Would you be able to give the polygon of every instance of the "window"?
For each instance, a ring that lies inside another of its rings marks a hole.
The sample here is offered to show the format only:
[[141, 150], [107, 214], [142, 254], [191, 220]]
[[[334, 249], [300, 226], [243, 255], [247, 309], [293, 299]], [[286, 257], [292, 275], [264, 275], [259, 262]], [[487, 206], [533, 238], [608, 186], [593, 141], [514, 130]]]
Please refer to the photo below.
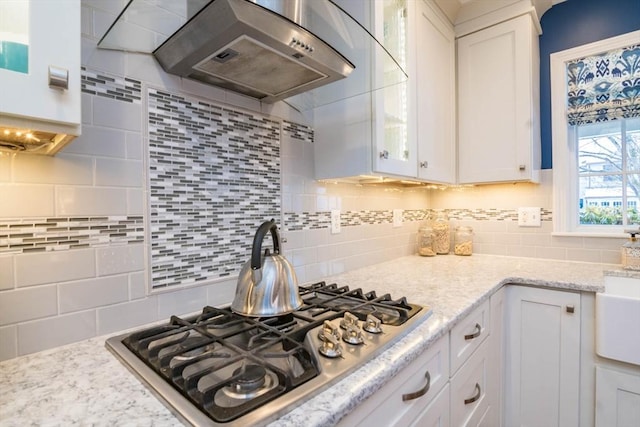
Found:
[[553, 150], [554, 233], [579, 233], [591, 235], [621, 233], [626, 228], [640, 223], [636, 204], [640, 197], [640, 83], [640, 31], [551, 54], [552, 128]]

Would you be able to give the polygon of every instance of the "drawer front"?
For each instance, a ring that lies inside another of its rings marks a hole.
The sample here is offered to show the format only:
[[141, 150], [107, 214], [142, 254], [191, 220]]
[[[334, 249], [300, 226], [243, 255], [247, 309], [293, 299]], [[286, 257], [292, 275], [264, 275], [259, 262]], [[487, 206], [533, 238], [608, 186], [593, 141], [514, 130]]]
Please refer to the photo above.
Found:
[[484, 340], [477, 350], [451, 379], [451, 426], [478, 426], [490, 405], [487, 392], [488, 388], [488, 374], [489, 370], [488, 345], [489, 340]]
[[[445, 387], [417, 417], [411, 422], [410, 427], [448, 427], [451, 425], [450, 420], [450, 389], [448, 383]], [[376, 424], [371, 424], [372, 426]]]
[[486, 300], [482, 305], [478, 307], [468, 315], [450, 331], [451, 364], [451, 373], [453, 376], [462, 365], [489, 334], [490, 330], [490, 301]]
[[[397, 425], [405, 426], [421, 412], [435, 397], [447, 382], [449, 378], [449, 352], [447, 336], [444, 336], [404, 369], [373, 395], [360, 405], [350, 414], [341, 420], [339, 425], [349, 427], [359, 425], [365, 426], [376, 425], [392, 426]], [[407, 400], [402, 400], [405, 395]]]

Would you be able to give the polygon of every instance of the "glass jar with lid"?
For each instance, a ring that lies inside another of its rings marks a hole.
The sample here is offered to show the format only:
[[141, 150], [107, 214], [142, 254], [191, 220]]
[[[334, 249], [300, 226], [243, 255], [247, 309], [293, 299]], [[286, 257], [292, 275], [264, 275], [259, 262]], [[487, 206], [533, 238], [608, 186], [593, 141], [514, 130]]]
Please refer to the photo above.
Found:
[[631, 235], [629, 240], [622, 246], [621, 251], [622, 265], [623, 269], [632, 270], [640, 270], [640, 243], [636, 237], [637, 234], [640, 234], [640, 231], [636, 230], [624, 230]]
[[448, 254], [450, 249], [450, 232], [449, 221], [447, 215], [443, 212], [439, 212], [435, 219], [432, 223], [433, 233], [433, 247], [434, 251], [438, 254]]
[[418, 231], [417, 238], [417, 246], [418, 254], [422, 256], [435, 256], [436, 254], [433, 248], [433, 229], [429, 226], [426, 225], [421, 227]]
[[472, 227], [466, 226], [459, 226], [455, 228], [454, 245], [454, 255], [470, 256], [473, 251], [473, 231]]

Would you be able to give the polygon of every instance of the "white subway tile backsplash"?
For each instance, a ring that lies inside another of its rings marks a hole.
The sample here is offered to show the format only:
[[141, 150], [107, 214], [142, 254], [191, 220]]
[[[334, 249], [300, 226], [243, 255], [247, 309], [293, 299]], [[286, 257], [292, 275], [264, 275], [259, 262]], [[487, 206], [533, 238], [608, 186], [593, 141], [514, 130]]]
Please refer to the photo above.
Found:
[[93, 181], [93, 159], [86, 157], [81, 157], [63, 152], [54, 157], [46, 156], [16, 156], [14, 163], [14, 170], [13, 174], [14, 182], [19, 183], [52, 184], [60, 184], [91, 185]]
[[126, 76], [142, 80], [149, 84], [165, 89], [179, 90], [181, 87], [181, 78], [177, 76], [164, 73], [160, 65], [151, 55], [130, 53], [127, 54], [126, 69]]
[[11, 182], [11, 172], [12, 168], [11, 167], [13, 160], [16, 156], [10, 153], [0, 152], [0, 183], [6, 183]]
[[60, 313], [66, 313], [84, 310], [117, 303], [127, 301], [129, 296], [128, 283], [128, 275], [117, 275], [107, 277], [90, 279], [59, 284], [58, 289]]
[[97, 276], [103, 276], [138, 271], [144, 269], [144, 244], [128, 244], [130, 245], [112, 246], [96, 249], [97, 269]]
[[[118, 51], [106, 49], [98, 49], [96, 46], [96, 41], [88, 38], [82, 37], [81, 44], [81, 61], [84, 66], [99, 70], [121, 75], [123, 74], [125, 66], [125, 55]], [[111, 3], [107, 1], [102, 3]]]
[[598, 263], [602, 262], [602, 252], [598, 249], [585, 249], [581, 248], [571, 247], [572, 248], [567, 248], [566, 259], [572, 261], [577, 261]]
[[53, 316], [57, 314], [57, 291], [55, 285], [49, 285], [25, 289], [20, 289], [4, 291], [0, 292], [0, 326], [12, 324], [28, 320], [36, 319], [49, 316]]
[[[82, 92], [81, 97], [81, 102], [82, 106], [81, 110], [82, 114], [82, 119], [83, 129], [85, 125], [93, 125], [93, 119], [92, 96]], [[68, 147], [70, 147], [74, 144], [71, 142]], [[83, 131], [84, 133], [84, 128]]]
[[96, 273], [95, 264], [95, 254], [93, 249], [80, 249], [68, 251], [51, 251], [15, 255], [15, 272], [16, 286], [21, 287], [82, 279], [94, 277]]
[[[117, 129], [98, 127], [90, 125], [84, 125], [82, 129], [82, 134], [73, 141], [69, 146], [65, 148], [64, 153], [73, 153], [99, 156], [121, 158], [126, 158], [126, 132]], [[83, 105], [83, 111], [90, 106]]]
[[126, 158], [133, 160], [143, 160], [143, 139], [141, 133], [131, 132], [126, 132]]
[[146, 200], [145, 199], [143, 190], [139, 189], [133, 189], [129, 188], [131, 189], [127, 189], [127, 215], [144, 215], [145, 206], [144, 205]]
[[0, 327], [0, 361], [6, 360], [17, 357], [18, 354], [17, 349], [17, 326], [8, 326], [6, 327]]
[[18, 351], [19, 355], [27, 354], [87, 339], [96, 336], [96, 314], [94, 310], [76, 313], [25, 323], [18, 325]]
[[97, 331], [98, 335], [107, 334], [142, 325], [148, 324], [164, 318], [158, 317], [158, 303], [157, 296], [151, 296], [147, 298], [97, 309]]
[[207, 300], [207, 289], [204, 287], [198, 287], [194, 288], [184, 289], [168, 293], [157, 294], [158, 302], [158, 312], [159, 318], [167, 318], [174, 314], [181, 315], [201, 310]]
[[2, 290], [13, 289], [15, 285], [14, 279], [13, 256], [11, 255], [6, 255], [4, 256], [0, 256], [0, 291]]
[[138, 104], [129, 103], [101, 97], [93, 97], [93, 122], [95, 125], [115, 128], [130, 131], [142, 131], [142, 106]]
[[213, 284], [207, 287], [206, 286], [207, 294], [207, 304], [211, 306], [223, 306], [230, 305], [234, 299], [237, 282], [236, 278], [235, 278]]
[[141, 161], [133, 160], [122, 160], [118, 159], [96, 158], [95, 184], [99, 186], [134, 187], [141, 188], [142, 184], [143, 170], [143, 165]]
[[129, 275], [129, 296], [131, 300], [140, 299], [145, 297], [147, 293], [147, 289], [145, 275], [144, 271], [139, 272], [131, 273]]
[[69, 186], [58, 186], [55, 192], [55, 211], [58, 216], [89, 215], [106, 215], [110, 216], [121, 215], [126, 215], [127, 211], [127, 189], [121, 188], [79, 187]]
[[0, 183], [0, 218], [18, 218], [41, 217], [53, 216], [54, 212], [54, 185], [16, 184], [4, 184]]

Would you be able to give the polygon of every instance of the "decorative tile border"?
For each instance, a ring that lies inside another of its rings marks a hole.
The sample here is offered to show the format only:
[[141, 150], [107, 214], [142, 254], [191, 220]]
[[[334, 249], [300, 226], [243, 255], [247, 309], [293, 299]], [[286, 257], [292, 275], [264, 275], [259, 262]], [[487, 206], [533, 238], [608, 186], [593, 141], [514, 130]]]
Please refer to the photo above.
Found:
[[[403, 210], [403, 221], [410, 222], [427, 220], [438, 212], [444, 211], [450, 220], [469, 220], [486, 221], [490, 220], [505, 221], [517, 221], [518, 217], [517, 211], [504, 209], [447, 209], [443, 210], [426, 209], [422, 210]], [[295, 231], [330, 228], [330, 212], [307, 212], [301, 213], [285, 212], [284, 217], [284, 228], [288, 231]], [[393, 223], [393, 210], [381, 210], [379, 211], [347, 211], [341, 213], [341, 225], [347, 227], [351, 226]], [[552, 221], [552, 212], [549, 210], [541, 209], [541, 221]]]
[[81, 67], [81, 92], [97, 96], [109, 98], [130, 103], [141, 104], [142, 85], [140, 81], [124, 77], [120, 77], [106, 74], [101, 72], [89, 71], [85, 67]]
[[283, 123], [282, 130], [283, 134], [303, 142], [312, 143], [314, 142], [314, 133], [312, 128], [308, 126], [303, 125], [290, 122], [285, 120]]
[[263, 116], [235, 110], [186, 96], [149, 88], [148, 93], [149, 165], [150, 192], [151, 274], [153, 288], [189, 285], [237, 274], [250, 253], [253, 237], [257, 228], [263, 221], [274, 218], [279, 222], [281, 199], [280, 176], [280, 123]]
[[5, 253], [17, 254], [24, 253], [67, 250], [85, 248], [101, 247], [110, 245], [140, 243], [144, 242], [144, 220], [142, 216], [122, 216], [104, 217], [60, 217], [14, 220], [1, 220], [0, 225], [0, 254]]

